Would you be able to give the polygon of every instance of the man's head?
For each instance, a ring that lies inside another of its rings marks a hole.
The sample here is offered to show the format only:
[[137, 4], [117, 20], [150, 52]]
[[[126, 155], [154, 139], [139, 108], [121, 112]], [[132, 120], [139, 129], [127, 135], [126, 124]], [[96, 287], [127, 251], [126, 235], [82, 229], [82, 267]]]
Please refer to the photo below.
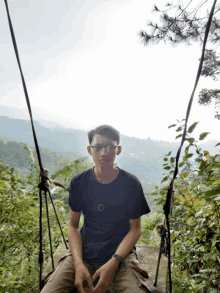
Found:
[[89, 131], [88, 135], [89, 143], [90, 144], [87, 148], [89, 154], [92, 155], [95, 165], [98, 165], [102, 167], [107, 167], [113, 165], [116, 155], [120, 155], [122, 147], [120, 145], [119, 147], [120, 138], [120, 134], [116, 129], [111, 126], [107, 125], [101, 125], [90, 131]]
[[96, 134], [106, 136], [113, 140], [114, 141], [116, 141], [119, 146], [120, 140], [120, 134], [116, 129], [111, 126], [107, 125], [102, 125], [100, 126], [99, 126], [94, 129], [89, 131], [88, 135], [89, 143], [91, 146], [93, 138]]

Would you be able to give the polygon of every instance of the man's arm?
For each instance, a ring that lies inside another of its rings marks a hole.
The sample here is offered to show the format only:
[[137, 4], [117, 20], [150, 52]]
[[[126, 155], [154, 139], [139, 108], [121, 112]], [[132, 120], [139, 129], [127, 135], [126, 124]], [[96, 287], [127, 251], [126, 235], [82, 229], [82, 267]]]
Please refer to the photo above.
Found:
[[68, 237], [70, 249], [71, 251], [75, 266], [76, 266], [83, 263], [82, 252], [82, 239], [81, 234], [79, 230], [79, 223], [81, 212], [75, 212], [71, 210], [71, 207], [69, 210], [69, 220]]
[[72, 255], [74, 262], [74, 267], [76, 272], [75, 275], [75, 286], [78, 290], [80, 293], [84, 293], [87, 292], [83, 287], [85, 281], [87, 284], [87, 288], [88, 286], [91, 290], [94, 288], [91, 276], [87, 268], [84, 264], [83, 262], [82, 251], [82, 239], [81, 234], [79, 230], [79, 224], [80, 216], [81, 212], [75, 212], [71, 210], [71, 207], [69, 210], [69, 223], [68, 236], [69, 244]]
[[[123, 258], [126, 258], [139, 239], [141, 235], [141, 217], [138, 217], [140, 218], [130, 220], [130, 229], [129, 233], [125, 236], [119, 245], [115, 253], [116, 254], [117, 254]], [[114, 257], [114, 258], [111, 259], [111, 262], [115, 264], [116, 268], [117, 268], [119, 264], [119, 260]]]

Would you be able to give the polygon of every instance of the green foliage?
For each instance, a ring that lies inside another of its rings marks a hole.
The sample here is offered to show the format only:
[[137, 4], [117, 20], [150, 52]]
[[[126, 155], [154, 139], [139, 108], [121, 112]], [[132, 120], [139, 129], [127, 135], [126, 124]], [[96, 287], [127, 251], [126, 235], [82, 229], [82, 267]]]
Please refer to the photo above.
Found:
[[163, 214], [160, 212], [156, 212], [158, 213], [150, 213], [149, 215], [145, 216], [143, 216], [141, 220], [141, 224], [142, 234], [137, 244], [142, 244], [152, 246], [157, 246], [157, 248], [160, 244], [160, 237], [157, 233], [156, 228], [157, 225], [161, 223], [163, 218]]
[[199, 94], [199, 98], [198, 102], [200, 105], [209, 106], [214, 101], [216, 111], [215, 114], [214, 118], [220, 119], [220, 115], [218, 111], [219, 107], [220, 97], [220, 90], [218, 89], [207, 89], [205, 88], [201, 90]]
[[[38, 187], [39, 181], [39, 168], [33, 150], [26, 145], [24, 148], [28, 152], [30, 163], [30, 173], [23, 179], [20, 172], [17, 171], [12, 167], [4, 165], [5, 160], [0, 160], [0, 237], [1, 241], [0, 246], [1, 253], [0, 266], [0, 292], [4, 293], [31, 292], [38, 292], [39, 274], [39, 266], [38, 262], [39, 252], [39, 193]], [[67, 204], [67, 192], [56, 186], [55, 191], [51, 190], [54, 204], [66, 238], [67, 238], [68, 217], [67, 216], [68, 211]], [[72, 176], [87, 169], [89, 165], [87, 164], [85, 159], [71, 161], [59, 171], [56, 171], [51, 177], [55, 178], [67, 186], [71, 180]], [[53, 240], [53, 253], [59, 244], [61, 239], [61, 234], [50, 200], [48, 200], [48, 204], [50, 216], [51, 235]], [[44, 193], [42, 193], [43, 197], [43, 240], [44, 262], [50, 257], [50, 252], [48, 234]]]
[[[219, 227], [220, 211], [220, 155], [212, 156], [209, 152], [198, 147], [196, 139], [190, 136], [198, 122], [196, 122], [189, 127], [187, 134], [187, 140], [189, 144], [185, 148], [185, 152], [184, 161], [179, 164], [180, 169], [174, 184], [175, 195], [174, 196], [174, 202], [170, 219], [171, 231], [172, 253], [172, 275], [174, 291], [179, 293], [186, 292], [198, 293], [215, 292], [220, 292], [220, 225]], [[153, 193], [159, 195], [155, 202], [160, 206], [164, 204], [167, 192], [160, 188]], [[169, 160], [163, 170], [174, 169], [173, 160]], [[165, 173], [161, 183], [166, 182], [172, 179], [169, 174]], [[188, 153], [189, 149], [193, 147], [196, 149], [196, 157]], [[209, 132], [205, 132], [200, 135], [199, 140], [205, 139]], [[166, 154], [163, 158], [167, 158]]]
[[35, 195], [26, 190], [25, 182], [21, 178], [18, 172], [14, 172], [14, 168], [10, 167], [4, 167], [0, 166], [0, 215], [1, 213], [0, 223], [1, 253], [0, 269], [1, 273], [0, 292], [24, 292], [24, 288], [26, 288], [32, 292], [37, 289], [31, 284], [36, 284], [37, 275], [32, 272], [37, 270], [36, 263], [37, 265], [38, 229], [37, 204]]

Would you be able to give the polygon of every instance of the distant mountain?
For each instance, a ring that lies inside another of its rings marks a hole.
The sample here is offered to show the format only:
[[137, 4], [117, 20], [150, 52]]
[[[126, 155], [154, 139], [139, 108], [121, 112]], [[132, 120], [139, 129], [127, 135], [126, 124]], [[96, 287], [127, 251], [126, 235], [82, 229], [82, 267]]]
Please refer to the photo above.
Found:
[[[72, 152], [77, 153], [79, 152], [86, 156], [87, 152], [85, 146], [87, 142], [87, 134], [85, 131], [70, 129], [64, 129], [56, 127], [54, 128], [47, 128], [41, 125], [38, 121], [34, 121], [34, 125], [39, 145], [41, 147], [47, 148], [61, 152]], [[24, 142], [31, 146], [34, 146], [34, 142], [33, 137], [30, 121], [22, 120], [18, 119], [14, 119], [4, 116], [0, 116], [0, 138], [3, 138], [20, 142]]]
[[[11, 107], [0, 104], [0, 116], [5, 116], [14, 119], [26, 120], [30, 121], [30, 118], [29, 113], [27, 108], [25, 109], [21, 109], [13, 107]], [[34, 114], [34, 120], [38, 121], [41, 125], [46, 127], [53, 128], [59, 127], [62, 128], [66, 128], [63, 123], [59, 121], [59, 119], [49, 117], [51, 119], [49, 120], [48, 120], [48, 116], [46, 116], [44, 112], [35, 109]]]

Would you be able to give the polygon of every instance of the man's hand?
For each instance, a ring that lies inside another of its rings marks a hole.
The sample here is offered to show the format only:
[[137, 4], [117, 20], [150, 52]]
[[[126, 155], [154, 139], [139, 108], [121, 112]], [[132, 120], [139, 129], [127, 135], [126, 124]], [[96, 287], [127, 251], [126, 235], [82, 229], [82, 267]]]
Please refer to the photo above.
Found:
[[99, 280], [96, 286], [92, 291], [92, 293], [103, 293], [109, 290], [113, 281], [115, 274], [116, 271], [118, 267], [118, 259], [116, 263], [115, 259], [112, 259], [110, 260], [99, 268], [92, 277], [92, 281], [94, 282], [99, 276]]
[[[90, 274], [86, 266], [83, 263], [78, 265], [77, 266], [75, 274], [75, 284], [74, 284], [76, 288], [77, 288], [80, 293], [87, 293], [92, 292], [92, 289], [94, 289], [93, 282]], [[83, 288], [84, 285], [87, 288]]]

